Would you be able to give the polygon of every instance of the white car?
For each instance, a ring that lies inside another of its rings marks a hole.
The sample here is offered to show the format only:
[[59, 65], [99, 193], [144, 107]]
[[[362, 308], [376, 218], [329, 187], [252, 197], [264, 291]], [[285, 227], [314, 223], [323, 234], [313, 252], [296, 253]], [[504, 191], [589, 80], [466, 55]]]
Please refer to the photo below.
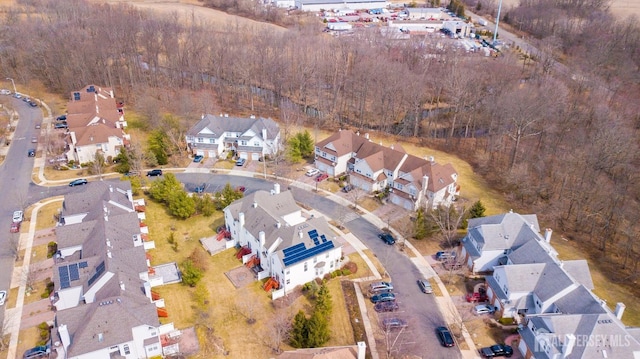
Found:
[[5, 95], [11, 95], [11, 91], [6, 89], [1, 89], [0, 92], [0, 94]]
[[14, 223], [18, 222], [22, 222], [23, 220], [23, 211], [15, 211], [13, 214], [13, 221]]
[[312, 177], [320, 173], [319, 169], [313, 168], [311, 169], [310, 169], [306, 172], [306, 176], [311, 177]]
[[4, 305], [6, 300], [7, 294], [7, 292], [5, 291], [0, 291], [0, 306]]
[[482, 304], [484, 305], [478, 305], [474, 307], [474, 311], [477, 315], [488, 314], [493, 314], [495, 311], [495, 307], [494, 307], [490, 305], [486, 305]]

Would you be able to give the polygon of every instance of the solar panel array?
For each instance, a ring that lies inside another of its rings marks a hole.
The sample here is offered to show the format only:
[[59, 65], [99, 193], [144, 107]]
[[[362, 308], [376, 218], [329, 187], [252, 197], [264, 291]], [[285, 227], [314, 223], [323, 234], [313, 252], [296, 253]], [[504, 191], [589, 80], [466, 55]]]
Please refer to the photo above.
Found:
[[328, 242], [327, 241], [327, 239], [325, 235], [323, 233], [320, 237], [322, 241], [322, 243]]
[[75, 263], [58, 267], [60, 282], [61, 289], [68, 288], [71, 286], [71, 282], [75, 281], [80, 279], [79, 269], [86, 268], [88, 265], [86, 261], [82, 261], [84, 262]]
[[316, 229], [314, 229], [308, 232], [309, 236], [313, 241], [315, 245], [319, 245], [320, 243], [318, 239], [318, 233]]
[[304, 243], [300, 243], [298, 244], [287, 248], [283, 250], [285, 257], [292, 255], [300, 251], [302, 251], [306, 249], [306, 247]]
[[321, 244], [315, 246], [311, 248], [295, 252], [293, 254], [287, 255], [285, 252], [285, 256], [283, 260], [285, 266], [287, 266], [301, 261], [314, 256], [326, 250], [334, 248], [334, 245], [332, 241], [328, 241]]
[[91, 277], [88, 282], [88, 285], [91, 286], [101, 275], [105, 270], [106, 268], [105, 263], [103, 260], [96, 268], [96, 273], [93, 275]]

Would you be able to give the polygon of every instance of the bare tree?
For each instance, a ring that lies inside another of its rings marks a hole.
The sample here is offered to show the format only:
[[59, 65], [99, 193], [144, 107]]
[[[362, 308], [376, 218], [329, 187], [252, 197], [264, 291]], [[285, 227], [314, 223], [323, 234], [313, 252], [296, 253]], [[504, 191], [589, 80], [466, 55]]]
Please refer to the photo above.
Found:
[[271, 319], [268, 326], [265, 326], [263, 330], [262, 340], [274, 353], [279, 354], [281, 351], [282, 344], [288, 340], [292, 325], [292, 316], [288, 309], [289, 308], [281, 308], [276, 310], [275, 315]]
[[236, 304], [236, 308], [239, 314], [243, 316], [248, 324], [253, 324], [257, 321], [256, 316], [260, 309], [259, 302], [253, 299], [250, 293], [246, 291], [240, 293], [239, 298]]
[[390, 359], [393, 358], [402, 358], [406, 351], [405, 347], [410, 344], [413, 344], [411, 333], [408, 329], [409, 327], [409, 323], [401, 319], [397, 318], [388, 317], [387, 320], [394, 320], [393, 325], [389, 322], [385, 323], [384, 318], [380, 324], [380, 329], [383, 335], [385, 346], [385, 350], [386, 358]]
[[105, 158], [102, 152], [100, 151], [96, 151], [95, 156], [90, 169], [93, 174], [98, 175], [102, 180], [102, 175], [105, 168], [106, 167]]
[[429, 211], [429, 215], [438, 228], [441, 237], [447, 248], [454, 246], [457, 235], [457, 231], [464, 217], [465, 209], [457, 210], [454, 205], [448, 207], [440, 205], [436, 209]]

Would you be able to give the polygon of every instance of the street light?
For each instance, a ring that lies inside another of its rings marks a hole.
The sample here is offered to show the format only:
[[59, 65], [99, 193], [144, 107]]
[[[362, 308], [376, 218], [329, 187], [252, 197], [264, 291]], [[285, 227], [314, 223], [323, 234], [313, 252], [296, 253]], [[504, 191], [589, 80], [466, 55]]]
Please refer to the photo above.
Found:
[[497, 38], [499, 21], [500, 21], [500, 16], [502, 4], [502, 0], [500, 0], [497, 14], [495, 28], [493, 36], [493, 40], [492, 45], [495, 46]]
[[14, 80], [11, 78], [6, 78], [6, 79], [11, 81], [13, 86], [14, 92], [14, 93], [18, 92], [16, 90], [16, 86]]

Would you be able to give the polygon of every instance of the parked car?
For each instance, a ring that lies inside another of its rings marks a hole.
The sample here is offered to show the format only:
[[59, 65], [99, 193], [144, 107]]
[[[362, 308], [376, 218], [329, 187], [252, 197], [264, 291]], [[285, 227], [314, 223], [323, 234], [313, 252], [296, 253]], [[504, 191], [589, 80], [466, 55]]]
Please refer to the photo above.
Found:
[[67, 120], [67, 116], [65, 114], [58, 116], [56, 119], [56, 121], [65, 121]]
[[419, 279], [418, 278], [417, 283], [421, 291], [426, 294], [431, 294], [433, 293], [433, 289], [429, 281], [423, 279]]
[[41, 124], [40, 123], [36, 123], [35, 125], [35, 129], [40, 129], [41, 128]]
[[316, 182], [321, 182], [323, 181], [329, 177], [329, 175], [325, 173], [321, 174], [319, 174], [315, 179]]
[[380, 302], [375, 304], [373, 309], [377, 312], [391, 312], [395, 311], [399, 309], [399, 305], [394, 301], [389, 301], [385, 302]]
[[353, 188], [353, 186], [349, 184], [341, 188], [342, 192], [346, 193], [350, 192]]
[[477, 315], [488, 314], [493, 314], [495, 311], [495, 307], [494, 307], [490, 305], [482, 304], [483, 305], [478, 305], [474, 307], [474, 311]]
[[486, 302], [488, 299], [486, 292], [483, 288], [480, 288], [478, 292], [471, 293], [467, 293], [466, 297], [466, 301], [470, 303], [481, 302]]
[[23, 355], [23, 359], [34, 359], [45, 358], [49, 356], [48, 354], [49, 354], [50, 349], [46, 346], [39, 346], [26, 350]]
[[38, 106], [36, 102], [32, 100], [28, 100], [30, 101], [27, 101], [30, 106], [32, 107], [36, 107]]
[[31, 141], [31, 143], [37, 143], [38, 141], [38, 140], [37, 136], [32, 136]]
[[24, 219], [24, 215], [23, 211], [19, 210], [18, 211], [14, 211], [12, 220], [14, 223], [18, 222], [22, 222]]
[[244, 193], [246, 191], [246, 187], [244, 186], [237, 186], [236, 189], [236, 191]]
[[0, 94], [5, 95], [11, 95], [11, 91], [6, 89], [1, 89], [0, 92]]
[[453, 337], [449, 330], [445, 327], [439, 327], [435, 330], [439, 341], [440, 341], [441, 345], [445, 347], [453, 347], [455, 344]]
[[435, 256], [436, 260], [441, 261], [453, 258], [456, 258], [456, 252], [454, 251], [448, 252], [450, 251], [438, 251]]
[[0, 291], [0, 306], [4, 305], [7, 297], [7, 292], [3, 290], [4, 291]]
[[382, 293], [375, 295], [370, 298], [371, 302], [375, 304], [376, 303], [388, 301], [395, 301], [395, 294], [388, 292], [384, 293]]
[[377, 235], [379, 236], [378, 237], [383, 240], [386, 244], [391, 245], [395, 244], [395, 240], [393, 236], [391, 234], [387, 233], [381, 233]]
[[236, 162], [236, 166], [244, 166], [246, 162], [246, 159], [244, 158], [239, 158]]
[[21, 222], [12, 222], [10, 229], [10, 233], [19, 233], [20, 231]]
[[310, 169], [305, 173], [306, 176], [311, 177], [312, 177], [320, 173], [320, 171], [318, 169], [314, 168]]
[[393, 317], [395, 318], [387, 318], [383, 319], [382, 324], [383, 329], [388, 331], [389, 330], [406, 328], [408, 326], [407, 321], [397, 318]]
[[149, 177], [161, 176], [163, 173], [161, 169], [154, 169], [149, 171], [148, 171], [146, 175]]
[[391, 282], [379, 281], [378, 282], [374, 282], [370, 284], [369, 289], [369, 293], [373, 294], [383, 292], [388, 292], [393, 290], [394, 288]]
[[15, 94], [14, 92], [14, 98], [19, 99], [23, 98], [22, 97], [22, 96], [21, 94], [16, 92]]
[[77, 179], [75, 180], [70, 182], [69, 185], [71, 187], [82, 185], [85, 185], [89, 182], [85, 179]]
[[497, 344], [492, 346], [483, 348], [480, 349], [480, 354], [485, 358], [490, 358], [503, 356], [507, 358], [513, 356], [513, 350], [511, 346], [501, 344]]
[[64, 129], [68, 128], [68, 126], [66, 122], [59, 122], [61, 123], [56, 123], [54, 126], [55, 129]]
[[203, 155], [196, 155], [193, 160], [193, 162], [198, 163], [202, 161], [204, 157]]
[[34, 149], [29, 149], [28, 152], [28, 157], [35, 157], [36, 153], [36, 150]]

